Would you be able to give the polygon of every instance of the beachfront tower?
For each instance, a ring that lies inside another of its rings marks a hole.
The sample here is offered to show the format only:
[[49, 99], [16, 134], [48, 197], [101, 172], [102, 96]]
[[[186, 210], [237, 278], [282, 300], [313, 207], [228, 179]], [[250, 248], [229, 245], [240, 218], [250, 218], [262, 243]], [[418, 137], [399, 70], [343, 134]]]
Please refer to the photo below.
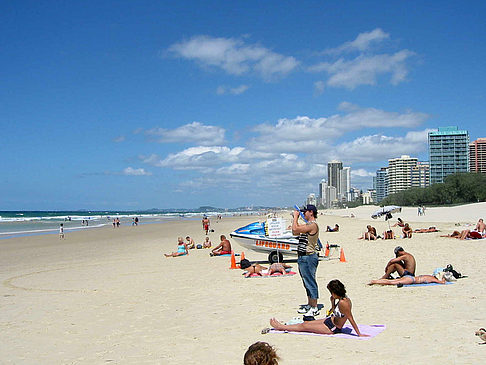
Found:
[[319, 185], [318, 204], [321, 205], [326, 206], [325, 197], [325, 190], [327, 186], [327, 183], [325, 179], [322, 179]]
[[341, 188], [341, 172], [343, 169], [343, 165], [341, 161], [338, 161], [335, 160], [328, 162], [328, 186], [333, 186], [336, 190], [337, 196], [338, 198], [342, 195]]
[[442, 183], [446, 176], [459, 172], [465, 172], [469, 171], [469, 133], [465, 130], [459, 130], [457, 126], [453, 127], [439, 127], [437, 131], [429, 132], [428, 137], [429, 152], [430, 172], [430, 184]]
[[376, 202], [380, 203], [382, 200], [388, 196], [388, 168], [384, 167], [379, 170], [376, 171], [376, 175], [374, 188], [376, 191]]
[[470, 142], [469, 149], [470, 172], [486, 173], [486, 138], [479, 138], [471, 143]]
[[343, 167], [343, 168], [340, 172], [340, 192], [341, 196], [339, 198], [340, 200], [345, 201], [352, 201], [351, 195], [350, 192], [351, 185], [350, 176], [350, 167]]
[[389, 159], [388, 174], [388, 194], [392, 194], [396, 193], [400, 191], [409, 189], [412, 185], [412, 173], [411, 175], [412, 168], [416, 166], [418, 161], [417, 158], [413, 158], [407, 155], [403, 155], [399, 158]]
[[411, 172], [411, 186], [414, 187], [419, 187], [424, 188], [429, 186], [430, 184], [430, 167], [429, 162], [418, 162], [417, 165], [412, 167]]

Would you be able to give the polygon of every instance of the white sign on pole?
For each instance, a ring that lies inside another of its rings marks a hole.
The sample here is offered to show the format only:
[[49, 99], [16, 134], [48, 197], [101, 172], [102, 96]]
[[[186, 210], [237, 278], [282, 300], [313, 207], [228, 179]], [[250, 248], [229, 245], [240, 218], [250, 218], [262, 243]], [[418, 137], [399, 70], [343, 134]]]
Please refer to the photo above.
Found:
[[286, 230], [284, 218], [269, 218], [267, 221], [268, 232], [268, 236], [271, 237], [279, 237], [283, 235]]

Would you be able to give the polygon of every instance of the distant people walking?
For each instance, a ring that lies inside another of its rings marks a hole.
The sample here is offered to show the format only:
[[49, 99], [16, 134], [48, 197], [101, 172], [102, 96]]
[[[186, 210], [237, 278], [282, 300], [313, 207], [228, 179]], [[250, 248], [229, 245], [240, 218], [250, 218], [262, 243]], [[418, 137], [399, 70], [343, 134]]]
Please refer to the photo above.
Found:
[[65, 239], [64, 230], [63, 224], [61, 222], [59, 230], [59, 239]]
[[116, 225], [118, 229], [120, 226], [120, 219], [118, 218], [116, 218]]
[[135, 217], [134, 222], [136, 226], [138, 226], [139, 220], [139, 218], [137, 217]]
[[112, 225], [113, 223], [113, 228], [116, 228], [116, 219], [113, 219]]

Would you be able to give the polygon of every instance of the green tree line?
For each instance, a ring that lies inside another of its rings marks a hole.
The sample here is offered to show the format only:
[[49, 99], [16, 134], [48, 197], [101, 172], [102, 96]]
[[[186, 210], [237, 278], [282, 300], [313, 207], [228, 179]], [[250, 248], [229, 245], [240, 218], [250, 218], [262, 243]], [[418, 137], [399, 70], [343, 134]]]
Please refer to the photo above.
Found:
[[380, 205], [398, 205], [403, 206], [426, 205], [433, 205], [456, 204], [468, 203], [486, 201], [486, 174], [478, 173], [456, 173], [445, 178], [443, 183], [434, 184], [426, 188], [413, 188], [393, 194], [385, 198]]

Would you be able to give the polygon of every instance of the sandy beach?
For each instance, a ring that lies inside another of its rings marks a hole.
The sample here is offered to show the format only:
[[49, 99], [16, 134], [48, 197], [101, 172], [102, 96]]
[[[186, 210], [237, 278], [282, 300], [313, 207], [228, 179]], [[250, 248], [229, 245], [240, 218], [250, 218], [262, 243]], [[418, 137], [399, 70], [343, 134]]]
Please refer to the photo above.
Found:
[[[336, 277], [343, 282], [353, 303], [353, 314], [358, 324], [384, 324], [387, 330], [372, 339], [364, 340], [285, 334], [260, 334], [272, 316], [285, 321], [297, 316], [296, 309], [307, 299], [299, 276], [243, 279], [241, 270], [230, 270], [230, 257], [209, 257], [209, 250], [191, 250], [188, 256], [166, 259], [162, 253], [176, 251], [177, 237], [189, 235], [199, 244], [205, 238], [200, 219], [181, 219], [170, 223], [101, 228], [66, 233], [66, 240], [59, 240], [57, 234], [1, 240], [0, 271], [1, 290], [0, 333], [0, 363], [10, 364], [241, 364], [247, 347], [257, 341], [266, 341], [275, 346], [284, 364], [321, 364], [330, 360], [346, 363], [403, 364], [478, 364], [484, 361], [486, 346], [480, 346], [474, 331], [486, 326], [486, 295], [485, 276], [486, 240], [457, 240], [438, 236], [469, 227], [480, 218], [486, 218], [486, 202], [464, 206], [426, 209], [426, 216], [417, 216], [417, 208], [405, 208], [391, 219], [392, 225], [399, 216], [414, 229], [436, 226], [440, 233], [415, 234], [411, 239], [380, 240], [371, 242], [357, 239], [370, 223], [381, 233], [389, 226], [383, 219], [372, 220], [369, 215], [378, 207], [365, 206], [347, 210], [325, 211], [318, 218], [321, 241], [338, 244], [344, 249], [347, 262], [339, 262], [338, 258], [320, 262], [317, 274], [321, 303], [329, 309], [329, 294], [325, 285]], [[393, 257], [393, 250], [399, 244], [417, 259], [417, 274], [431, 274], [436, 268], [452, 264], [456, 270], [468, 276], [451, 285], [424, 287], [366, 286], [368, 280], [380, 277], [387, 261]], [[226, 218], [217, 223], [212, 219], [213, 233], [209, 234], [214, 246], [219, 242], [219, 236], [260, 218], [243, 216]], [[244, 251], [249, 260], [266, 260], [266, 254]], [[325, 233], [325, 227], [338, 223], [342, 229], [339, 233]], [[232, 241], [235, 251], [240, 253], [243, 249]], [[296, 258], [290, 258], [291, 265], [297, 270]], [[289, 220], [290, 216], [287, 212], [280, 215]]]

